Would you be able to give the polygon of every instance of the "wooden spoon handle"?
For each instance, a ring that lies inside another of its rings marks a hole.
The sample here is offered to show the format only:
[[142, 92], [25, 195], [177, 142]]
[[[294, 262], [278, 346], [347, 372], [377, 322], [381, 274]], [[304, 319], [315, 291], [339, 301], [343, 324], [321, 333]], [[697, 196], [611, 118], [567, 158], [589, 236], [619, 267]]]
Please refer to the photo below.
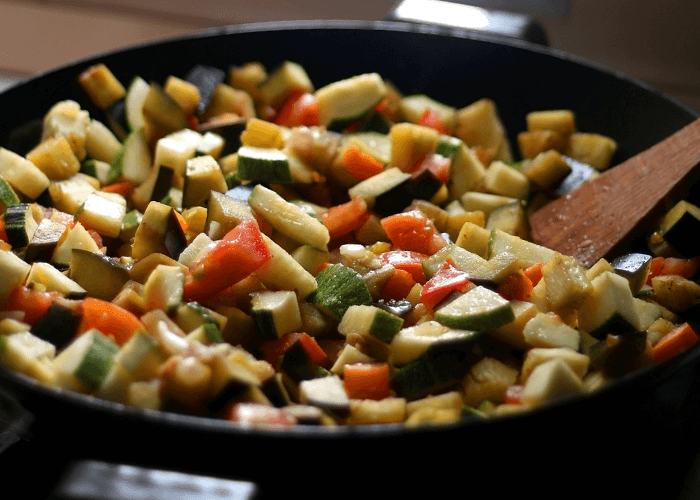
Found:
[[700, 118], [673, 135], [645, 151], [609, 170], [571, 192], [550, 203], [530, 216], [532, 235], [534, 241], [566, 255], [572, 256], [586, 266], [592, 265], [601, 258], [611, 255], [629, 242], [639, 228], [670, 208], [671, 204], [682, 198], [698, 176], [700, 169], [695, 168], [700, 164]]

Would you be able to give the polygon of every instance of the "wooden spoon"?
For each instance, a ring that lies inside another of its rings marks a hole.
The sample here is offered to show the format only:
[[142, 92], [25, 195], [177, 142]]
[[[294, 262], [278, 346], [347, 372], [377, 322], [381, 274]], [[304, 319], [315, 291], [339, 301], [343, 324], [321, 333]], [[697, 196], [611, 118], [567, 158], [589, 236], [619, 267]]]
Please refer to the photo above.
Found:
[[696, 168], [700, 163], [700, 118], [647, 150], [608, 170], [569, 193], [557, 199], [530, 215], [531, 235], [535, 242], [575, 258], [583, 265], [590, 266], [599, 260], [622, 250], [645, 224], [649, 224], [684, 196], [686, 191], [700, 175], [700, 169]]

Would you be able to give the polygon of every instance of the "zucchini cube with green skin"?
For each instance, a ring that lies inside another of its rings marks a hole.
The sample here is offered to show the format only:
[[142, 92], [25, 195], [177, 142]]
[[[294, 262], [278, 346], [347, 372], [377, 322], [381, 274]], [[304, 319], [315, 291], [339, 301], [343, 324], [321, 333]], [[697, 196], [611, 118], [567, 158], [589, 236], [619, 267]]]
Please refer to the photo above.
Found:
[[397, 369], [392, 376], [391, 385], [398, 395], [409, 400], [415, 400], [433, 393], [439, 392], [460, 381], [468, 368], [468, 355], [480, 336], [480, 332], [468, 331], [463, 331], [433, 344], [421, 355], [413, 361]]
[[174, 318], [175, 322], [181, 327], [184, 332], [190, 332], [206, 324], [212, 323], [219, 329], [223, 328], [226, 324], [227, 318], [221, 314], [208, 308], [203, 306], [196, 302], [189, 302], [180, 305]]
[[102, 186], [108, 184], [108, 179], [110, 167], [109, 163], [101, 160], [97, 160], [93, 158], [90, 158], [81, 163], [81, 167], [79, 172], [86, 175], [97, 179]]
[[[459, 199], [467, 193], [473, 191], [477, 186], [485, 174], [486, 168], [473, 151], [463, 143], [462, 143], [452, 158], [450, 166], [450, 179], [448, 184], [449, 194], [451, 199]], [[465, 203], [465, 209], [470, 210]]]
[[152, 166], [152, 158], [145, 133], [142, 128], [130, 133], [124, 141], [121, 147], [111, 160], [108, 178], [109, 183], [119, 180], [123, 180], [132, 182], [138, 185], [146, 181], [150, 173]]
[[294, 182], [290, 167], [289, 159], [287, 155], [284, 151], [278, 149], [249, 146], [242, 146], [238, 151], [238, 155], [237, 172], [240, 179], [255, 182], [269, 183], [290, 184]]
[[191, 341], [195, 340], [204, 345], [219, 343], [224, 342], [218, 327], [215, 323], [205, 323], [196, 328], [187, 335], [187, 339]]
[[350, 268], [341, 264], [334, 264], [327, 267], [316, 276], [317, 288], [307, 299], [314, 303], [324, 311], [339, 321], [351, 305], [371, 305], [372, 297], [364, 280], [357, 272]]
[[402, 327], [404, 320], [398, 316], [378, 307], [369, 305], [353, 305], [346, 310], [338, 327], [338, 332], [346, 336], [350, 333], [358, 333], [364, 336], [372, 336], [386, 343], [391, 343], [393, 338]]
[[469, 336], [473, 333], [460, 330], [455, 330], [436, 321], [430, 320], [413, 326], [401, 329], [396, 333], [391, 342], [391, 348], [393, 363], [398, 366], [405, 365], [415, 360], [429, 350], [431, 346], [441, 343], [445, 343], [450, 342], [456, 338], [461, 338]]
[[9, 207], [19, 204], [20, 200], [10, 184], [4, 179], [0, 175], [0, 213], [5, 213], [6, 209]]
[[56, 382], [59, 387], [80, 392], [87, 392], [98, 389], [105, 379], [112, 365], [114, 357], [119, 350], [117, 344], [98, 330], [93, 328], [77, 338], [59, 354], [55, 357], [54, 364], [56, 371]]
[[8, 241], [13, 248], [23, 248], [27, 246], [32, 239], [38, 227], [34, 213], [33, 204], [21, 203], [7, 208], [3, 217], [5, 224], [5, 231]]
[[462, 144], [462, 140], [454, 136], [446, 135], [440, 135], [436, 148], [435, 152], [440, 155], [448, 158], [452, 158], [457, 152]]
[[482, 286], [478, 286], [461, 295], [436, 311], [434, 316], [437, 321], [447, 326], [460, 329], [482, 331], [494, 329], [513, 321], [515, 317], [510, 302], [505, 299], [495, 292]]
[[627, 334], [641, 331], [641, 323], [638, 311], [627, 280], [621, 276], [608, 271], [602, 273], [591, 281], [592, 291], [585, 299], [578, 310], [578, 325], [580, 329], [599, 339], [604, 339], [608, 333], [617, 334]]
[[279, 338], [288, 333], [299, 331], [302, 326], [302, 322], [297, 297], [295, 293], [291, 291], [273, 291], [269, 292], [264, 292], [254, 295], [251, 300], [251, 310], [257, 326], [261, 338], [272, 340]]

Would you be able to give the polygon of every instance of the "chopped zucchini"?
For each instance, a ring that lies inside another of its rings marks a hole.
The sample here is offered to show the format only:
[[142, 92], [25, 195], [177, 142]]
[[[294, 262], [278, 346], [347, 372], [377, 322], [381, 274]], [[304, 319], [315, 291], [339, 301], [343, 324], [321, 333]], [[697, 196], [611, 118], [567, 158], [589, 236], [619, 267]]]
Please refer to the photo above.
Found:
[[123, 220], [126, 214], [127, 201], [124, 197], [116, 193], [94, 192], [88, 196], [76, 214], [76, 219], [82, 224], [93, 229], [102, 236], [117, 238], [121, 234]]
[[372, 298], [365, 282], [357, 272], [350, 268], [341, 264], [334, 264], [328, 266], [316, 276], [318, 287], [308, 299], [336, 319], [340, 320], [348, 309], [353, 305], [371, 305]]
[[118, 346], [109, 338], [96, 329], [91, 329], [78, 337], [55, 358], [54, 363], [56, 371], [56, 383], [60, 387], [81, 392], [86, 392], [98, 389], [109, 372], [115, 356], [119, 350]]
[[0, 335], [0, 365], [31, 377], [45, 384], [49, 385], [53, 383], [55, 376], [53, 365], [56, 349], [54, 345], [40, 338], [28, 331], [20, 331], [15, 333]]
[[31, 265], [27, 263], [11, 251], [0, 249], [0, 273], [3, 278], [0, 282], [0, 302], [4, 303], [9, 297], [16, 287], [24, 283], [31, 269]]
[[444, 325], [465, 330], [473, 330], [482, 331], [497, 328], [514, 320], [515, 318], [511, 304], [497, 293], [482, 286], [477, 286], [435, 311], [435, 319]]
[[580, 329], [599, 339], [604, 339], [608, 333], [620, 334], [635, 333], [641, 331], [641, 321], [627, 280], [621, 276], [611, 272], [603, 272], [590, 282], [593, 289], [591, 293], [587, 295], [578, 312], [578, 324]]
[[297, 63], [289, 61], [285, 61], [281, 65], [271, 72], [267, 78], [259, 85], [259, 91], [261, 96], [265, 103], [273, 107], [277, 107], [287, 98], [289, 94], [295, 91], [313, 92], [314, 87], [306, 72], [302, 66]]
[[376, 73], [369, 73], [334, 82], [317, 90], [315, 94], [319, 112], [319, 121], [321, 125], [329, 125], [335, 120], [346, 120], [358, 118], [382, 100], [387, 92], [383, 79]]
[[256, 182], [268, 183], [290, 184], [294, 182], [287, 155], [281, 150], [273, 148], [265, 148], [249, 146], [242, 146], [238, 151], [238, 172], [240, 179]]
[[83, 298], [87, 294], [86, 290], [73, 280], [62, 273], [49, 263], [38, 262], [31, 265], [30, 271], [27, 277], [27, 285], [41, 285], [48, 291], [55, 291], [71, 298]]
[[404, 320], [400, 317], [376, 306], [370, 305], [353, 305], [347, 309], [338, 326], [338, 332], [346, 336], [351, 333], [357, 333], [364, 336], [372, 336], [386, 343], [391, 343], [393, 338], [402, 327]]
[[330, 238], [328, 230], [319, 219], [311, 216], [304, 210], [296, 204], [288, 202], [275, 192], [259, 184], [254, 187], [248, 202], [254, 211], [266, 219], [277, 230], [301, 244], [307, 244], [322, 250], [326, 249]]
[[300, 330], [302, 326], [302, 322], [297, 298], [295, 293], [290, 291], [272, 291], [256, 294], [252, 297], [251, 304], [251, 310], [261, 337], [268, 340], [280, 338], [287, 333], [295, 332]]
[[4, 215], [5, 231], [9, 243], [16, 248], [23, 248], [27, 246], [33, 237], [38, 227], [36, 220], [33, 214], [32, 204], [23, 203], [8, 207]]
[[0, 176], [15, 190], [32, 200], [36, 199], [50, 186], [50, 180], [42, 171], [31, 162], [25, 158], [0, 146]]
[[152, 159], [144, 129], [139, 129], [132, 132], [127, 136], [118, 152], [113, 157], [111, 161], [111, 166], [108, 178], [109, 183], [119, 180], [123, 180], [130, 181], [138, 185], [145, 181], [148, 177], [152, 167]]

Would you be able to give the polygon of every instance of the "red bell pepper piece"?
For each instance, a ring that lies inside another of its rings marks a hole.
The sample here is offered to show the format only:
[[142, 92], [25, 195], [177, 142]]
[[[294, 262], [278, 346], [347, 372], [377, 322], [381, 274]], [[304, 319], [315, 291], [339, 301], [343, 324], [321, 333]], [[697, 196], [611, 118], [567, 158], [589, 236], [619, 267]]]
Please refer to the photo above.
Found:
[[536, 263], [524, 270], [524, 275], [529, 278], [533, 286], [536, 286], [543, 277], [542, 267], [543, 269], [543, 263], [539, 262], [541, 263]]
[[416, 283], [411, 274], [407, 271], [396, 268], [394, 274], [390, 277], [382, 288], [381, 295], [382, 298], [388, 300], [404, 300]]
[[652, 353], [656, 361], [661, 362], [666, 360], [683, 350], [691, 346], [697, 342], [698, 336], [690, 325], [687, 322], [680, 325], [662, 337], [652, 349]]
[[363, 198], [357, 197], [351, 201], [331, 207], [319, 217], [329, 231], [331, 241], [346, 235], [361, 228], [369, 216], [367, 205]]
[[448, 134], [447, 128], [440, 118], [437, 112], [427, 107], [421, 116], [417, 124], [420, 125], [432, 128], [436, 130], [441, 134]]
[[365, 180], [383, 171], [384, 169], [384, 164], [355, 147], [348, 147], [343, 155], [343, 165], [351, 176], [360, 181]]
[[652, 278], [662, 275], [676, 275], [681, 276], [687, 279], [691, 279], [698, 271], [700, 267], [700, 257], [687, 258], [667, 257], [654, 257], [650, 263], [650, 270], [646, 283], [651, 286], [652, 282]]
[[0, 217], [0, 240], [8, 243], [8, 239], [5, 228], [6, 226], [5, 222], [4, 217]]
[[436, 153], [428, 153], [417, 163], [412, 175], [415, 177], [421, 174], [426, 169], [432, 172], [435, 177], [443, 183], [447, 184], [449, 180], [450, 167], [451, 163], [451, 159]]
[[314, 126], [319, 124], [319, 111], [315, 96], [311, 93], [298, 90], [289, 95], [282, 104], [274, 120], [276, 124], [287, 127], [304, 126]]
[[22, 321], [30, 325], [34, 325], [43, 315], [47, 313], [50, 307], [55, 300], [63, 295], [57, 292], [49, 292], [33, 290], [24, 286], [19, 286], [9, 295], [6, 309], [9, 311], [19, 311], [24, 312], [24, 317]]
[[113, 193], [118, 194], [126, 198], [132, 195], [137, 185], [129, 181], [121, 181], [123, 182], [118, 182], [102, 187], [100, 191], [109, 193]]
[[403, 250], [392, 250], [378, 255], [378, 258], [382, 264], [389, 264], [398, 269], [409, 272], [415, 281], [421, 284], [425, 284], [426, 280], [423, 269], [423, 262], [427, 256], [421, 253]]
[[145, 330], [144, 324], [131, 312], [117, 305], [107, 301], [90, 297], [86, 297], [81, 304], [82, 318], [79, 328], [79, 335], [93, 328], [97, 329], [105, 335], [112, 338], [119, 346], [124, 345], [136, 331], [141, 329]]
[[411, 210], [411, 211], [400, 213], [383, 218], [380, 222], [391, 242], [397, 248], [422, 253], [428, 255], [432, 255], [447, 244], [445, 240], [436, 229], [432, 221], [424, 214], [418, 210]]
[[362, 399], [379, 400], [384, 399], [390, 396], [390, 371], [388, 363], [357, 363], [344, 366], [343, 375], [344, 388], [349, 398], [354, 399]]
[[261, 350], [266, 361], [275, 366], [277, 362], [284, 353], [296, 343], [300, 342], [312, 363], [321, 366], [327, 366], [329, 358], [326, 353], [319, 345], [314, 338], [303, 332], [289, 333], [278, 339], [264, 342], [261, 346]]
[[530, 301], [533, 289], [533, 284], [529, 277], [522, 273], [514, 273], [506, 278], [497, 288], [496, 291], [498, 293], [504, 298], [508, 300]]
[[227, 233], [223, 239], [215, 243], [210, 251], [206, 251], [187, 273], [185, 278], [183, 298], [188, 301], [202, 301], [214, 296], [225, 289], [247, 277], [269, 261], [272, 257], [261, 232], [253, 218], [244, 221]]
[[421, 293], [421, 301], [431, 313], [436, 305], [438, 304], [453, 291], [465, 292], [475, 285], [469, 280], [468, 274], [456, 267], [452, 261], [448, 259], [423, 287]]

